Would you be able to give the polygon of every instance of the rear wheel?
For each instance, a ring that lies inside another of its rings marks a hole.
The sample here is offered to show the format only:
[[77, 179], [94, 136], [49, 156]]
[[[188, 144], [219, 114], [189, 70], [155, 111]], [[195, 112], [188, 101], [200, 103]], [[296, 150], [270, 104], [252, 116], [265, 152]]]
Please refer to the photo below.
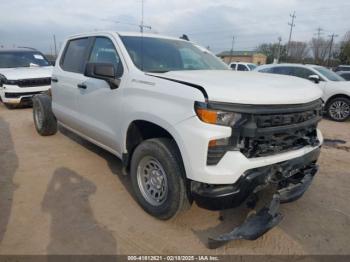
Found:
[[338, 97], [340, 98], [335, 98], [333, 99], [328, 103], [327, 112], [330, 118], [335, 121], [342, 122], [348, 119], [350, 115], [350, 99], [343, 97]]
[[182, 161], [175, 142], [166, 138], [148, 139], [141, 143], [135, 150], [132, 157], [130, 173], [134, 192], [139, 203], [143, 208], [147, 212], [153, 216], [164, 220], [169, 219], [190, 206], [190, 202], [187, 194], [185, 174]]
[[33, 117], [35, 126], [37, 131], [40, 135], [45, 136], [54, 135], [57, 131], [57, 121], [52, 111], [51, 103], [51, 99], [48, 95], [42, 94], [40, 94], [33, 97]]

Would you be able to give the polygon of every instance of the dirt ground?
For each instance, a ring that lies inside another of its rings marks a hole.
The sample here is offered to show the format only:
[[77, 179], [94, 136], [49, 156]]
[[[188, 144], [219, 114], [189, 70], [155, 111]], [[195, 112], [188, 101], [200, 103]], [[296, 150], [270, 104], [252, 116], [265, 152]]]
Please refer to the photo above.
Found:
[[320, 125], [325, 138], [343, 140], [347, 143], [329, 143], [321, 149], [320, 170], [311, 187], [299, 201], [281, 206], [284, 218], [281, 224], [256, 241], [237, 241], [215, 250], [206, 249], [207, 237], [219, 234], [230, 230], [244, 219], [242, 208], [218, 212], [204, 210], [194, 205], [188, 212], [171, 221], [159, 221], [146, 214], [138, 205], [132, 196], [129, 178], [121, 175], [121, 161], [114, 156], [65, 130], [52, 137], [40, 137], [36, 132], [33, 124], [31, 108], [8, 110], [0, 103], [0, 254], [350, 254], [350, 122], [340, 123], [323, 120]]

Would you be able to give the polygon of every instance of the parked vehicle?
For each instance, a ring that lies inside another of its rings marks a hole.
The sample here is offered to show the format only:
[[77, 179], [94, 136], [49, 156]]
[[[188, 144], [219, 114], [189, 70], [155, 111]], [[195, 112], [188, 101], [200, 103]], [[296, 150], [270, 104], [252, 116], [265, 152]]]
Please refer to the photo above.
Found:
[[50, 87], [52, 70], [53, 68], [49, 63], [43, 54], [36, 50], [29, 48], [17, 48], [15, 49], [0, 49], [0, 97], [3, 103], [9, 108], [22, 103], [31, 103], [31, 99], [33, 95], [47, 91]]
[[233, 72], [216, 57], [188, 41], [157, 35], [133, 33], [96, 32], [71, 36], [65, 43], [54, 68], [52, 79], [52, 99], [47, 95], [34, 96], [33, 114], [35, 126], [39, 134], [44, 136], [56, 134], [59, 124], [122, 159], [125, 172], [130, 174], [133, 189], [139, 203], [146, 212], [160, 219], [169, 219], [188, 207], [195, 200], [199, 206], [211, 209], [233, 208], [240, 205], [249, 198], [251, 207], [255, 207], [256, 197], [263, 188], [273, 188], [269, 205], [248, 218], [238, 230], [211, 240], [215, 244], [238, 238], [255, 239], [280, 222], [282, 216], [278, 211], [278, 204], [296, 200], [307, 190], [317, 170], [316, 164], [323, 139], [317, 125], [321, 117], [321, 90], [300, 79], [254, 73]]
[[269, 73], [293, 76], [310, 80], [323, 90], [323, 94], [322, 98], [325, 105], [325, 111], [332, 120], [341, 122], [347, 120], [350, 115], [350, 85], [345, 79], [324, 67], [315, 65], [293, 64], [270, 64], [261, 66], [255, 69], [256, 71], [264, 73]]
[[229, 65], [232, 70], [237, 71], [251, 71], [255, 69], [258, 66], [252, 63], [235, 62], [234, 63], [230, 63], [230, 65]]
[[346, 80], [346, 81], [350, 81], [350, 71], [337, 71], [336, 73]]
[[339, 65], [334, 71], [336, 72], [341, 71], [350, 71], [350, 65]]

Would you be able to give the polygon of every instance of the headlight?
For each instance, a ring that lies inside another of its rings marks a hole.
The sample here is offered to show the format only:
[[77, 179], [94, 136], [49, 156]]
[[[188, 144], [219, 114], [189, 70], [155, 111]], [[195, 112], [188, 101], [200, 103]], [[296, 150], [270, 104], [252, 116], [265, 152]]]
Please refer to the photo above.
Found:
[[241, 114], [232, 112], [223, 111], [219, 110], [209, 109], [205, 103], [196, 103], [195, 106], [195, 110], [197, 115], [201, 121], [212, 124], [227, 126], [232, 126], [241, 118]]

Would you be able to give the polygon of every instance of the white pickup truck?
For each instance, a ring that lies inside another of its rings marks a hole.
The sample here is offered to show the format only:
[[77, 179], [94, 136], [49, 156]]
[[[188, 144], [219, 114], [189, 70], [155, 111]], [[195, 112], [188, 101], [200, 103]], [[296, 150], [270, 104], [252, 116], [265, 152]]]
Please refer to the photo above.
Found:
[[289, 202], [298, 199], [309, 186], [317, 170], [316, 164], [323, 139], [317, 125], [321, 118], [322, 104], [320, 99], [322, 92], [311, 83], [300, 79], [283, 76], [254, 73], [234, 72], [211, 53], [185, 40], [149, 34], [104, 32], [71, 36], [64, 44], [53, 71], [51, 96], [42, 94], [34, 97], [33, 115], [36, 128], [41, 135], [54, 135], [59, 124], [120, 158], [126, 171], [131, 177], [131, 181], [137, 200], [144, 210], [160, 219], [169, 219], [190, 205], [194, 201], [200, 206], [215, 210], [239, 206], [247, 199], [252, 207], [259, 192], [268, 188], [273, 188], [271, 203], [249, 218], [231, 233], [214, 238], [211, 243], [219, 243], [238, 238], [255, 239], [279, 222], [282, 216], [277, 211], [279, 203]]

